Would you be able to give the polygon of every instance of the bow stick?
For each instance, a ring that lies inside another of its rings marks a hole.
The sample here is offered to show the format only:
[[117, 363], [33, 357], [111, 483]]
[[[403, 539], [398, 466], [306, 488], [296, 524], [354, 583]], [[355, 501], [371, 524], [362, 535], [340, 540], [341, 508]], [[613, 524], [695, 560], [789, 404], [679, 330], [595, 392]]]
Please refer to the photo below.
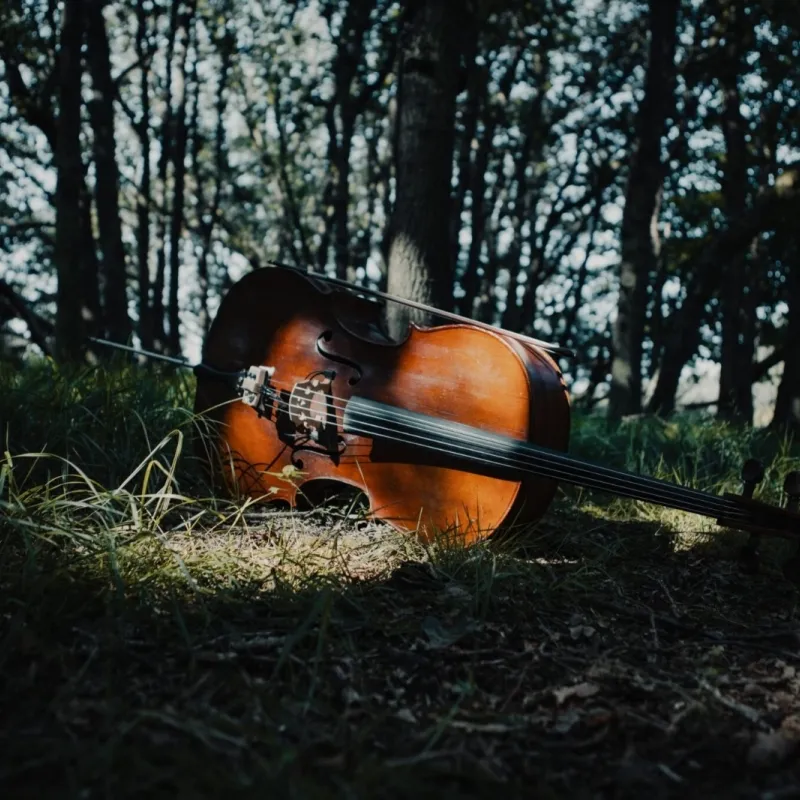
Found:
[[419, 302], [377, 290], [366, 288], [338, 278], [334, 278], [311, 270], [307, 270], [283, 264], [278, 262], [269, 261], [265, 262], [270, 266], [293, 271], [350, 291], [355, 293], [396, 303], [452, 321], [473, 326], [533, 345], [553, 355], [573, 358], [577, 355], [574, 350], [560, 345], [546, 342], [542, 340], [450, 312]]

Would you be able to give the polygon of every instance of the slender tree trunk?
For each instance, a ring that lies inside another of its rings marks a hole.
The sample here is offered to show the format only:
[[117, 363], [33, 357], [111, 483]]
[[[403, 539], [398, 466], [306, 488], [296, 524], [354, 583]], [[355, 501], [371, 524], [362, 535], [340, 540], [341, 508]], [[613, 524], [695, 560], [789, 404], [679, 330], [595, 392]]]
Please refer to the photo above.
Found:
[[138, 0], [136, 13], [137, 17], [136, 52], [141, 71], [140, 86], [141, 117], [137, 128], [142, 150], [142, 172], [136, 204], [137, 220], [136, 240], [137, 244], [137, 259], [139, 291], [139, 315], [138, 332], [142, 345], [146, 349], [153, 349], [153, 325], [150, 298], [150, 208], [152, 200], [151, 187], [150, 143], [150, 111], [149, 62], [150, 52], [147, 17], [144, 5], [145, 0]]
[[458, 172], [457, 185], [453, 201], [450, 236], [452, 250], [451, 263], [456, 271], [461, 250], [459, 238], [463, 226], [462, 219], [466, 198], [470, 186], [471, 174], [471, 151], [476, 134], [482, 99], [485, 95], [483, 89], [487, 84], [488, 78], [485, 67], [478, 64], [475, 59], [478, 42], [477, 30], [472, 30], [465, 46], [465, 61], [467, 65], [466, 82], [467, 100], [461, 116], [461, 132], [457, 158]]
[[761, 232], [772, 229], [784, 219], [792, 219], [800, 210], [800, 165], [796, 164], [785, 169], [769, 188], [764, 190], [751, 209], [730, 222], [727, 228], [709, 238], [708, 242], [688, 267], [690, 278], [684, 303], [667, 321], [669, 332], [665, 339], [658, 379], [653, 395], [648, 405], [648, 411], [665, 415], [674, 410], [676, 393], [682, 368], [694, 354], [700, 341], [700, 327], [705, 306], [713, 294], [720, 264], [727, 263]]
[[[450, 224], [450, 188], [454, 142], [455, 103], [458, 81], [461, 30], [456, 21], [466, 12], [461, 0], [429, 0], [423, 3], [415, 3], [408, 20], [407, 40], [402, 56], [399, 96], [397, 149], [395, 154], [397, 182], [396, 201], [391, 223], [388, 272], [388, 289], [390, 293], [448, 308], [452, 306], [453, 279], [449, 236]], [[389, 304], [387, 311], [388, 331], [396, 338], [404, 337], [409, 319], [426, 320], [397, 304]]]
[[128, 311], [126, 265], [118, 197], [119, 179], [115, 148], [114, 102], [115, 90], [111, 74], [109, 46], [101, 0], [84, 0], [86, 9], [87, 56], [94, 92], [89, 106], [93, 131], [94, 158], [96, 167], [95, 194], [102, 261], [103, 284], [105, 288], [104, 305], [107, 333], [116, 341], [126, 341], [130, 336], [132, 328]]
[[683, 368], [695, 353], [700, 342], [700, 328], [705, 305], [708, 299], [708, 293], [704, 282], [697, 279], [690, 282], [687, 292], [687, 296], [680, 310], [671, 315], [665, 336], [657, 379], [647, 410], [651, 413], [667, 416], [675, 410], [677, 392]]
[[341, 128], [337, 130], [335, 112], [329, 115], [328, 133], [334, 145], [331, 149], [333, 171], [335, 176], [333, 202], [334, 247], [337, 278], [355, 280], [354, 267], [350, 262], [350, 239], [348, 227], [350, 199], [351, 150], [356, 120], [362, 109], [362, 98], [355, 92], [355, 78], [364, 54], [364, 38], [370, 23], [370, 4], [355, 0], [349, 0], [342, 24], [342, 38], [338, 46], [333, 68], [336, 86], [332, 104], [338, 106]]
[[281, 235], [281, 248], [289, 250], [292, 254], [291, 258], [295, 266], [304, 267], [313, 263], [313, 259], [310, 248], [298, 201], [296, 197], [290, 172], [291, 156], [286, 129], [283, 119], [283, 107], [282, 92], [278, 82], [273, 87], [274, 96], [273, 109], [277, 131], [279, 154], [279, 171], [287, 212], [290, 218], [291, 228], [284, 226]]
[[349, 217], [350, 195], [350, 154], [355, 126], [355, 117], [350, 108], [343, 108], [341, 113], [342, 121], [341, 143], [336, 152], [336, 158], [333, 164], [336, 176], [333, 219], [334, 229], [334, 252], [337, 278], [355, 281], [355, 269], [351, 262], [350, 252]]
[[[526, 133], [516, 166], [515, 187], [516, 193], [513, 218], [514, 239], [510, 247], [510, 272], [507, 302], [502, 321], [502, 327], [512, 330], [519, 330], [523, 324], [533, 322], [525, 317], [525, 310], [532, 304], [535, 309], [535, 301], [537, 277], [533, 271], [534, 266], [535, 228], [536, 221], [534, 215], [538, 197], [538, 180], [534, 177], [528, 178], [527, 169], [530, 164], [541, 162], [549, 131], [549, 123], [545, 113], [545, 98], [550, 70], [550, 49], [552, 43], [549, 36], [533, 66], [533, 79], [535, 83], [536, 94], [531, 102], [525, 123]], [[523, 270], [521, 261], [523, 249], [521, 229], [526, 218], [531, 226], [530, 245], [531, 249], [530, 268], [527, 282], [523, 290], [521, 301], [518, 301], [517, 294]], [[528, 293], [533, 294], [529, 300]]]
[[161, 195], [161, 205], [157, 219], [156, 232], [156, 270], [153, 291], [152, 312], [151, 316], [154, 345], [161, 351], [167, 346], [166, 337], [164, 295], [166, 283], [166, 253], [167, 223], [169, 218], [170, 196], [168, 183], [169, 167], [172, 157], [174, 144], [174, 123], [172, 81], [172, 71], [175, 47], [179, 24], [179, 10], [182, 0], [172, 0], [165, 63], [165, 87], [164, 114], [161, 125], [161, 149], [158, 165], [158, 183]]
[[80, 192], [81, 239], [82, 243], [81, 258], [82, 264], [81, 271], [82, 275], [83, 315], [86, 335], [99, 336], [103, 337], [107, 335], [101, 297], [104, 286], [98, 258], [93, 228], [93, 206], [91, 194], [87, 186], [85, 165], [81, 165], [83, 170]]
[[79, 361], [84, 349], [84, 335], [85, 327], [83, 290], [84, 286], [83, 261], [84, 245], [81, 200], [84, 177], [80, 141], [81, 115], [81, 79], [82, 9], [80, 2], [66, 3], [63, 11], [58, 60], [58, 85], [59, 107], [55, 159], [57, 169], [55, 258], [58, 282], [55, 332], [56, 336], [55, 347], [57, 357], [63, 361]]
[[597, 186], [594, 208], [589, 218], [588, 229], [588, 242], [585, 249], [584, 256], [574, 283], [574, 290], [572, 291], [573, 303], [564, 313], [562, 335], [567, 346], [573, 346], [576, 340], [576, 333], [578, 316], [583, 305], [583, 292], [589, 275], [588, 263], [594, 251], [595, 243], [595, 236], [602, 215], [604, 186]]
[[458, 311], [462, 314], [468, 316], [474, 315], [480, 287], [480, 277], [479, 272], [481, 252], [483, 247], [486, 221], [486, 173], [491, 142], [495, 125], [494, 117], [488, 106], [488, 83], [489, 77], [488, 73], [482, 73], [483, 80], [477, 90], [481, 95], [480, 104], [485, 108], [486, 118], [475, 158], [471, 168], [470, 185], [471, 207], [469, 211], [470, 223], [470, 239], [465, 270], [461, 282], [464, 293], [458, 304]]
[[638, 112], [637, 133], [630, 164], [621, 232], [621, 256], [619, 296], [616, 321], [613, 330], [613, 356], [608, 418], [612, 420], [641, 411], [642, 380], [641, 368], [649, 276], [656, 266], [659, 250], [657, 226], [661, 202], [663, 175], [661, 144], [668, 117], [674, 109], [675, 55], [677, 35], [677, 23], [680, 0], [650, 0], [650, 47], [644, 98]]
[[[754, 409], [750, 376], [754, 356], [755, 310], [747, 249], [742, 248], [726, 266], [726, 277], [722, 285], [722, 339], [718, 415], [723, 418], [751, 423]], [[720, 82], [724, 93], [723, 130], [726, 146], [723, 187], [726, 211], [729, 219], [741, 214], [746, 210], [748, 186], [748, 150], [746, 140], [747, 126], [740, 109], [739, 73], [743, 65], [741, 56], [747, 22], [744, 18], [744, 0], [732, 0], [721, 11], [726, 43]]]
[[177, 107], [175, 137], [173, 143], [173, 192], [170, 222], [168, 329], [167, 343], [169, 352], [178, 355], [181, 351], [179, 301], [181, 249], [185, 219], [185, 182], [188, 133], [187, 116], [187, 61], [193, 27], [194, 3], [189, 3], [183, 14], [180, 26], [182, 33], [178, 47], [179, 77], [175, 94], [175, 100]]
[[199, 317], [198, 322], [203, 338], [207, 334], [210, 324], [208, 308], [209, 278], [208, 263], [213, 240], [213, 236], [221, 201], [224, 181], [227, 174], [227, 165], [225, 153], [225, 114], [227, 102], [227, 86], [233, 51], [235, 44], [231, 35], [226, 31], [222, 35], [219, 45], [221, 49], [221, 66], [217, 91], [216, 106], [217, 121], [214, 148], [214, 187], [210, 206], [207, 210], [208, 221], [202, 225], [202, 249], [198, 265], [199, 281]]
[[784, 348], [786, 354], [783, 373], [770, 426], [792, 434], [796, 437], [800, 436], [800, 276], [796, 267], [789, 271], [790, 290], [788, 327], [786, 342]]
[[[467, 316], [472, 316], [479, 312], [481, 301], [481, 277], [478, 273], [480, 268], [481, 254], [484, 244], [487, 213], [491, 208], [486, 199], [486, 174], [493, 145], [494, 133], [498, 124], [498, 111], [489, 104], [489, 69], [480, 69], [473, 89], [478, 95], [478, 108], [482, 109], [484, 117], [483, 126], [479, 147], [472, 165], [469, 191], [471, 198], [471, 237], [464, 274], [461, 280], [464, 294], [458, 304], [459, 312]], [[517, 48], [512, 61], [499, 83], [499, 92], [507, 97], [511, 89], [523, 52], [522, 48]]]

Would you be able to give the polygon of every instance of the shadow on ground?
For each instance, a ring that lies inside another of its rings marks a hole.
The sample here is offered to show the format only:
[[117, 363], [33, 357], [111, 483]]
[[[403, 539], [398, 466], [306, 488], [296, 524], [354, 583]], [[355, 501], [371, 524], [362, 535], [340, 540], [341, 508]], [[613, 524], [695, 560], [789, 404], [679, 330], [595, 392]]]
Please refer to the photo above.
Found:
[[220, 575], [189, 585], [160, 581], [156, 565], [132, 583], [42, 554], [34, 565], [6, 542], [2, 586], [0, 781], [5, 797], [272, 797], [289, 798], [472, 797], [603, 798], [682, 797], [783, 798], [800, 796], [797, 744], [800, 739], [800, 645], [796, 590], [768, 563], [762, 575], [743, 577], [730, 557], [735, 541], [720, 540], [680, 550], [677, 535], [657, 524], [603, 520], [563, 504], [555, 508], [524, 548], [488, 547], [438, 553], [428, 561], [407, 561], [386, 574], [346, 581], [327, 575], [291, 586], [274, 579], [268, 592], [262, 579], [238, 584]]

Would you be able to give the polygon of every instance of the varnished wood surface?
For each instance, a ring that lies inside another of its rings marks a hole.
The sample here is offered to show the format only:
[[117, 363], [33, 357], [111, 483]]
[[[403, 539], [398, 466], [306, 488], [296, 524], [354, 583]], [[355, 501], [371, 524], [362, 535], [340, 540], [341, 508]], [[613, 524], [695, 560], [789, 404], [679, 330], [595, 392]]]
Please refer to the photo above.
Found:
[[[429, 329], [413, 328], [403, 344], [386, 343], [377, 325], [376, 305], [336, 291], [322, 291], [298, 274], [269, 267], [248, 274], [232, 288], [222, 302], [204, 347], [203, 362], [222, 370], [239, 370], [258, 363], [276, 367], [272, 385], [288, 392], [296, 382], [319, 370], [336, 370], [332, 391], [342, 403], [354, 394], [442, 419], [450, 419], [481, 429], [563, 450], [569, 434], [569, 404], [561, 375], [553, 361], [540, 350], [467, 325], [451, 325]], [[478, 466], [468, 470], [449, 467], [447, 454], [424, 454], [396, 443], [345, 434], [344, 450], [337, 465], [327, 454], [299, 452], [302, 476], [288, 481], [281, 473], [292, 466], [292, 450], [279, 439], [274, 421], [258, 417], [253, 409], [235, 400], [232, 390], [212, 380], [199, 377], [195, 409], [215, 421], [227, 489], [246, 495], [294, 504], [307, 481], [334, 479], [366, 491], [373, 515], [428, 539], [441, 531], [455, 532], [468, 543], [487, 537], [507, 521], [533, 520], [543, 513], [555, 492], [555, 483], [526, 475], [523, 480], [507, 480], [483, 474]], [[343, 361], [333, 361], [318, 351], [317, 342], [324, 333], [323, 349]]]

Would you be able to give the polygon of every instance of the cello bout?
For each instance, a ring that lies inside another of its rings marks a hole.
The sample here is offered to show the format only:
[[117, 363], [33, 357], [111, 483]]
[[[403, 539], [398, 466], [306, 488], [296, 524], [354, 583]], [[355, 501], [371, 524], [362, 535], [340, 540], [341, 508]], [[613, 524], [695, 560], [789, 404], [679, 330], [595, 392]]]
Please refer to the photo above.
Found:
[[[260, 409], [237, 402], [233, 390], [198, 375], [195, 411], [214, 421], [213, 450], [219, 454], [217, 474], [230, 492], [265, 501], [284, 501], [293, 506], [306, 485], [318, 480], [333, 481], [362, 490], [369, 499], [371, 515], [428, 540], [445, 533], [468, 543], [484, 539], [508, 524], [528, 523], [545, 513], [555, 491], [555, 481], [530, 474], [511, 474], [481, 450], [481, 436], [497, 435], [564, 451], [569, 437], [569, 400], [560, 371], [550, 357], [536, 347], [463, 323], [432, 328], [413, 327], [404, 342], [384, 340], [376, 323], [376, 303], [324, 290], [299, 274], [265, 267], [241, 278], [223, 299], [204, 346], [204, 360], [224, 370], [243, 370], [252, 365], [273, 369], [262, 389]], [[353, 430], [346, 427], [348, 402], [354, 399], [370, 410]], [[462, 443], [451, 434], [461, 424], [473, 432]], [[417, 415], [418, 427], [403, 427], [403, 411]]]

